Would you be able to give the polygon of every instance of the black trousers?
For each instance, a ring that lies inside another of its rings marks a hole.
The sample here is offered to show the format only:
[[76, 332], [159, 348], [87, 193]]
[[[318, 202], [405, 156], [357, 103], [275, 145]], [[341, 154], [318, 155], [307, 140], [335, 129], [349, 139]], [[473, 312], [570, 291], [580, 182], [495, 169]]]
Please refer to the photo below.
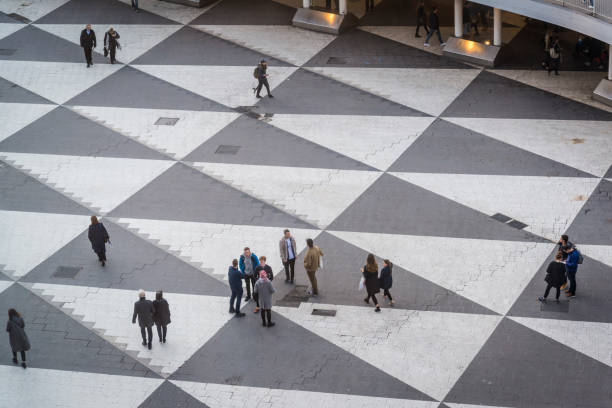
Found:
[[[260, 313], [262, 321], [264, 325], [269, 324], [271, 321], [271, 309], [261, 309]], [[266, 321], [266, 316], [267, 318], [267, 324]]]
[[384, 295], [388, 297], [389, 301], [392, 301], [392, 297], [388, 289], [384, 289]]
[[[23, 363], [24, 361], [25, 363], [26, 359], [25, 351], [20, 351], [21, 359]], [[11, 353], [13, 354], [13, 358], [16, 359], [17, 359], [17, 353], [15, 352]]]
[[96, 251], [96, 253], [99, 259], [99, 261], [106, 261], [105, 249], [104, 249], [100, 251]]
[[[328, 10], [331, 10], [332, 7], [331, 6], [332, 0], [326, 0], [326, 4], [325, 8]], [[338, 9], [338, 0], [334, 0], [335, 5], [335, 9]]]
[[571, 295], [575, 295], [577, 286], [576, 279], [576, 272], [578, 271], [568, 271], [570, 270], [566, 271], [567, 277], [569, 281], [569, 294]]
[[147, 343], [147, 340], [146, 333], [148, 334], [148, 343], [151, 343], [152, 341], [152, 337], [153, 333], [152, 330], [152, 326], [147, 326], [149, 327], [140, 327], [141, 333], [142, 339], [143, 337], [143, 342]]
[[133, 8], [137, 10], [138, 8], [138, 0], [131, 0], [131, 4]]
[[421, 26], [425, 28], [426, 33], [429, 33], [429, 30], [425, 21], [425, 17], [419, 17], [417, 18], [416, 35], [419, 35], [419, 31]]
[[374, 0], [365, 0], [366, 7], [366, 11], [375, 9], [374, 8]]
[[558, 58], [551, 58], [551, 60], [549, 64], [548, 71], [549, 73], [554, 70], [555, 74], [558, 74], [558, 72], [560, 65], [560, 59]]
[[[544, 297], [545, 298], [547, 298], [549, 294], [551, 289], [553, 286], [549, 284], [548, 284], [545, 290]], [[556, 299], [558, 300], [560, 296], [560, 287], [556, 287]]]
[[265, 86], [268, 95], [270, 95], [270, 88], [266, 77], [265, 77], [257, 79], [259, 80], [257, 88], [256, 93], [259, 97], [260, 93], [260, 92], [263, 86]]
[[295, 258], [293, 259], [287, 260], [289, 261], [283, 263], [285, 270], [286, 276], [286, 280], [294, 281], [295, 265]]
[[116, 61], [115, 57], [116, 53], [116, 46], [109, 46], [109, 50], [110, 58], [111, 63], [117, 62]]
[[158, 336], [160, 340], [161, 341], [166, 339], [167, 330], [167, 326], [166, 324], [162, 324], [160, 325], [156, 325]]
[[92, 64], [92, 48], [90, 47], [84, 47], [84, 51], [87, 64]]
[[245, 276], [244, 281], [245, 279], [245, 284], [247, 292], [247, 298], [250, 298], [251, 296], [251, 286], [254, 288], [257, 278], [254, 276]]
[[378, 306], [378, 302], [375, 296], [376, 295], [369, 295], [365, 298], [369, 300], [371, 298], [376, 306], [377, 304]]

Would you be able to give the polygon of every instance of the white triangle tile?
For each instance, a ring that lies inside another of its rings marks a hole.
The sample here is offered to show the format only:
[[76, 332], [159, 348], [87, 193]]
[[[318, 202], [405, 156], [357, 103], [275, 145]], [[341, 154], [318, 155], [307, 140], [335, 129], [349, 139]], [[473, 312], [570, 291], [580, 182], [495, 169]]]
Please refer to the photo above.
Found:
[[584, 255], [594, 259], [607, 265], [612, 267], [612, 246], [598, 245], [585, 245], [579, 244], [577, 246], [580, 252]]
[[138, 406], [162, 384], [162, 379], [131, 376], [112, 375], [60, 370], [43, 369], [29, 367], [25, 370], [18, 366], [12, 366], [0, 365], [0, 376], [3, 380], [3, 387], [11, 392], [4, 392], [0, 400], [3, 407], [16, 407], [22, 405], [34, 408], [41, 407], [82, 408], [85, 406], [96, 407], [131, 408]]
[[2, 280], [1, 282], [0, 280], [0, 294], [5, 290], [9, 288], [13, 283], [13, 281], [6, 281]]
[[321, 408], [354, 408], [358, 407], [403, 408], [437, 408], [438, 402], [362, 396], [358, 395], [338, 394], [293, 390], [252, 387], [221, 384], [203, 383], [171, 380], [171, 382], [180, 388], [211, 408], [241, 407], [246, 408], [281, 408], [285, 407], [300, 408], [310, 408], [314, 406]]
[[610, 135], [612, 127], [610, 122], [604, 121], [559, 120], [537, 119], [500, 119], [478, 118], [448, 118], [443, 119], [458, 125], [553, 160], [598, 176], [602, 177], [612, 164], [612, 139]]
[[407, 270], [501, 314], [506, 313], [554, 248], [554, 244], [526, 242], [443, 237], [402, 235], [358, 232], [330, 231], [335, 236], [376, 255], [388, 259]]
[[0, 265], [4, 265], [3, 270], [6, 273], [15, 277], [21, 277], [73, 239], [79, 234], [87, 229], [90, 222], [89, 217], [63, 214], [5, 211], [0, 211]]
[[350, 115], [309, 115], [275, 114], [269, 123], [277, 127], [376, 168], [385, 171], [407, 149], [435, 119], [431, 117], [370, 116]]
[[479, 69], [386, 68], [350, 68], [316, 67], [311, 70], [347, 84], [398, 103], [434, 116], [440, 115], [469, 84], [480, 73]]
[[[186, 7], [185, 5], [163, 1], [155, 0], [139, 0], [139, 8], [152, 13], [183, 24], [187, 24], [219, 3], [219, 1], [203, 8], [191, 7]], [[117, 0], [126, 4], [131, 5], [131, 0]]]
[[[143, 347], [141, 334], [138, 324], [132, 324], [131, 320], [134, 304], [138, 299], [137, 291], [130, 290], [47, 284], [33, 284], [32, 289], [54, 302], [62, 303], [61, 308], [85, 322], [93, 323], [93, 328], [114, 344], [129, 351], [137, 352], [137, 359], [143, 359], [146, 364], [152, 367], [161, 367], [161, 374], [168, 375], [174, 372], [213, 336], [233, 316], [227, 312], [228, 302], [226, 297], [164, 293], [164, 297], [170, 305], [172, 323], [168, 327], [167, 343], [161, 345], [156, 339], [151, 350]], [[155, 299], [155, 292], [148, 292], [147, 299]], [[202, 319], [202, 312], [206, 310], [206, 318]], [[154, 339], [158, 338], [154, 329]]]
[[0, 111], [5, 118], [10, 118], [10, 120], [4, 120], [0, 121], [0, 141], [1, 141], [7, 138], [24, 127], [30, 124], [55, 108], [57, 105], [47, 104], [11, 103], [0, 103]]
[[18, 153], [0, 153], [0, 157], [21, 168], [40, 180], [72, 196], [80, 202], [104, 212], [110, 211], [175, 163], [173, 161], [79, 156], [51, 155]]
[[193, 166], [209, 175], [229, 184], [263, 201], [267, 202], [322, 228], [328, 225], [372, 184], [380, 176], [381, 172], [348, 170], [272, 166], [256, 165], [243, 165], [220, 163], [196, 162]]
[[[175, 157], [181, 159], [218, 132], [240, 115], [238, 113], [230, 112], [219, 112], [151, 109], [123, 108], [84, 106], [75, 106], [71, 108], [81, 114], [114, 130], [157, 150], [162, 151]], [[178, 118], [178, 122], [172, 126], [158, 125], [154, 124], [160, 117], [173, 118]]]
[[0, 24], [0, 39], [1, 39], [8, 36], [21, 29], [22, 28], [26, 27], [27, 26], [23, 24], [1, 23]]
[[[181, 25], [175, 25], [169, 24], [163, 25], [119, 24], [105, 24], [91, 27], [97, 32], [98, 46], [95, 50], [99, 53], [103, 52], [103, 44], [105, 32], [112, 26], [119, 34], [120, 36], [119, 42], [122, 48], [117, 51], [116, 58], [121, 62], [128, 63], [146, 52], [182, 27]], [[83, 29], [83, 24], [33, 24], [39, 28], [73, 43], [79, 44], [80, 33]]]
[[[375, 319], [373, 310], [356, 306], [324, 305], [302, 302], [299, 308], [276, 307], [275, 311], [294, 322], [411, 386], [438, 400], [443, 399], [476, 355], [502, 318], [502, 316], [435, 312], [394, 309], [384, 309]], [[336, 316], [332, 319], [325, 317], [312, 315], [313, 308], [336, 309]], [[364, 313], [372, 313], [372, 318], [364, 318]]]
[[[246, 245], [258, 256], [266, 255], [268, 263], [275, 273], [279, 273], [283, 267], [280, 258], [278, 243], [282, 236], [283, 228], [273, 227], [206, 223], [175, 221], [121, 218], [116, 221], [125, 225], [147, 239], [157, 241], [159, 245], [167, 246], [169, 251], [176, 251], [182, 259], [193, 264], [200, 265], [201, 269], [208, 271], [218, 279], [227, 280], [227, 271], [232, 259], [237, 258], [243, 253], [243, 249]], [[291, 232], [295, 239], [298, 253], [305, 248], [307, 238], [316, 238], [320, 231], [315, 230], [291, 228]]]
[[[133, 67], [165, 81], [230, 107], [245, 106], [253, 106], [257, 101], [253, 89], [257, 83], [253, 76], [253, 66], [201, 66], [179, 65], [133, 65]], [[268, 71], [269, 75], [269, 83], [272, 90], [282, 82], [298, 68], [294, 67], [270, 67]]]
[[32, 21], [34, 21], [49, 13], [64, 4], [71, 0], [26, 0], [28, 1], [20, 0], [2, 0], [0, 3], [0, 11], [7, 14], [16, 13], [27, 18]]
[[526, 230], [554, 241], [569, 228], [573, 220], [600, 181], [596, 178], [548, 177], [523, 176], [487, 175], [424, 173], [391, 173], [399, 178], [489, 215], [500, 213], [527, 224]]
[[612, 324], [608, 323], [534, 318], [520, 317], [509, 317], [513, 320], [564, 345], [584, 354], [602, 363], [612, 367]]
[[85, 63], [46, 62], [38, 61], [20, 61], [0, 60], [0, 71], [3, 77], [14, 83], [58, 104], [62, 104], [118, 70], [122, 65], [96, 64], [87, 70]]
[[337, 37], [333, 35], [316, 32], [291, 26], [277, 25], [193, 25], [194, 28], [236, 43], [245, 47], [296, 65], [300, 66], [307, 62]]

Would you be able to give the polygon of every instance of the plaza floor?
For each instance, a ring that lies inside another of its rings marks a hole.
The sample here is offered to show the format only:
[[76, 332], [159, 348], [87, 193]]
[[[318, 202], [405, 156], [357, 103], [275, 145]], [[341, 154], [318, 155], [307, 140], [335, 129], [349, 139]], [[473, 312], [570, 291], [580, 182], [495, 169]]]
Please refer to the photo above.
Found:
[[[413, 27], [399, 25], [394, 0], [386, 0], [355, 29], [337, 37], [290, 27], [293, 8], [267, 0], [223, 0], [209, 8], [195, 9], [152, 0], [140, 0], [141, 13], [132, 12], [128, 0], [0, 0], [0, 311], [13, 307], [23, 314], [31, 344], [27, 370], [13, 365], [7, 337], [0, 344], [0, 407], [349, 407], [465, 408], [572, 407], [607, 408], [612, 401], [612, 110], [591, 100], [590, 93], [605, 74], [569, 64], [556, 78], [534, 68], [538, 62], [516, 54], [537, 55], [537, 34], [520, 19], [504, 23], [507, 57], [498, 69], [481, 69], [444, 58], [439, 47], [424, 49], [413, 37]], [[274, 328], [264, 329], [250, 302], [243, 306], [244, 320], [228, 315], [227, 267], [246, 245], [267, 258], [275, 273]], [[542, 305], [545, 269], [563, 232], [578, 245], [585, 259], [579, 270], [577, 298]], [[167, 343], [144, 348], [130, 315], [140, 287], [151, 297], [162, 289], [173, 313]], [[381, 314], [363, 302], [359, 270], [369, 252], [394, 262], [393, 309], [384, 301]], [[318, 299], [306, 296], [307, 277], [302, 265], [306, 238], [313, 238], [325, 253]], [[100, 216], [111, 237], [106, 268], [100, 267], [86, 237], [91, 213]], [[277, 243], [287, 227], [297, 240], [296, 286], [285, 284]], [[262, 57], [267, 60], [274, 99], [254, 97], [252, 70]], [[86, 22], [92, 24], [98, 38], [93, 67], [86, 69], [78, 38]], [[104, 33], [111, 26], [121, 34], [118, 63], [111, 66], [101, 53]], [[453, 16], [445, 15], [441, 21], [448, 27]]]

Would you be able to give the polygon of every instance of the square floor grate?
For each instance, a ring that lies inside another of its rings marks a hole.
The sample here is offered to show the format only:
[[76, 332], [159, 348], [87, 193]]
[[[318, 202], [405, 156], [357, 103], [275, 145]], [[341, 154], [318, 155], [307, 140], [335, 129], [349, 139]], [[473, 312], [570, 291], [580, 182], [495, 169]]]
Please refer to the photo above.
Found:
[[512, 218], [507, 216], [500, 213], [497, 213], [493, 215], [490, 217], [500, 222], [506, 223], [507, 222], [511, 220]]
[[342, 65], [347, 64], [347, 58], [345, 57], [330, 57], [327, 62], [327, 64], [337, 64]]
[[276, 302], [276, 305], [280, 306], [289, 307], [295, 307], [295, 308], [299, 307], [300, 303], [309, 301], [309, 296], [307, 292], [308, 287], [303, 285], [296, 285], [295, 288], [284, 297]]
[[160, 117], [155, 123], [155, 125], [172, 126], [173, 126], [178, 122], [179, 118], [174, 118]]
[[336, 314], [336, 310], [320, 309], [313, 309], [312, 313], [310, 314], [320, 316], [334, 317]]
[[0, 49], [0, 55], [4, 56], [8, 56], [13, 55], [16, 51], [16, 49]]
[[52, 276], [58, 278], [67, 278], [74, 279], [77, 275], [82, 269], [82, 267], [60, 266], [56, 269], [56, 270]]
[[[565, 313], [569, 313], [569, 309], [570, 301], [561, 301], [558, 303], [554, 301], [554, 295], [552, 300], [550, 300], [550, 296], [546, 302], [541, 302], [541, 310], [542, 312]], [[553, 288], [551, 292], [554, 293], [555, 289]]]
[[215, 152], [215, 154], [219, 154], [234, 155], [240, 150], [241, 146], [221, 145], [219, 145]]
[[522, 229], [528, 226], [525, 224], [519, 221], [515, 220], [512, 221], [507, 223], [507, 225], [517, 229]]

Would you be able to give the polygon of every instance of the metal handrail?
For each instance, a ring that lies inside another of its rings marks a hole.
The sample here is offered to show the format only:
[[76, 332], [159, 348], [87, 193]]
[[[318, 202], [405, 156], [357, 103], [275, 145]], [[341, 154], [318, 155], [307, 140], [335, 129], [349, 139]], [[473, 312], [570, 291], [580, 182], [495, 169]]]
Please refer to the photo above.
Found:
[[599, 18], [612, 22], [612, 0], [546, 0], [546, 1], [579, 11], [593, 16]]

